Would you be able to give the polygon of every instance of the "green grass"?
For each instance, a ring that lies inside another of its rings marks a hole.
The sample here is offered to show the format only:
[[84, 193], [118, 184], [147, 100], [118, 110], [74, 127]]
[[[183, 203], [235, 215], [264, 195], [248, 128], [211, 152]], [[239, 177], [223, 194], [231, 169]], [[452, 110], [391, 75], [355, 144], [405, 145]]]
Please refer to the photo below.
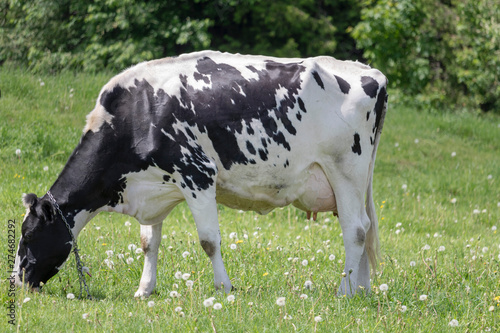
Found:
[[[344, 250], [339, 224], [331, 214], [321, 214], [316, 222], [306, 220], [304, 213], [293, 208], [278, 209], [265, 216], [220, 207], [220, 221], [223, 244], [223, 256], [229, 276], [236, 287], [234, 303], [228, 302], [225, 295], [214, 291], [210, 261], [201, 249], [190, 213], [184, 203], [176, 208], [164, 223], [156, 293], [146, 300], [133, 298], [142, 270], [143, 256], [128, 250], [128, 244], [139, 245], [139, 225], [127, 216], [103, 213], [88, 223], [78, 240], [85, 262], [91, 269], [90, 290], [95, 300], [66, 299], [68, 293], [80, 294], [73, 256], [61, 272], [48, 282], [41, 293], [33, 294], [20, 289], [15, 292], [17, 326], [8, 325], [5, 307], [8, 303], [7, 258], [8, 243], [6, 230], [9, 219], [15, 219], [18, 240], [24, 212], [20, 195], [26, 191], [43, 195], [55, 180], [79, 139], [86, 115], [93, 107], [100, 88], [112, 75], [65, 74], [34, 77], [21, 70], [0, 67], [0, 219], [2, 223], [0, 267], [0, 299], [4, 309], [0, 318], [0, 331], [112, 331], [211, 332], [214, 328], [219, 332], [312, 332], [374, 331], [379, 332], [475, 332], [500, 330], [500, 230], [500, 188], [500, 120], [498, 116], [449, 113], [421, 113], [401, 105], [390, 105], [378, 155], [374, 181], [374, 192], [379, 218], [382, 255], [370, 296], [349, 299], [335, 296], [343, 268]], [[212, 296], [223, 306], [221, 310], [205, 308], [202, 301]], [[178, 271], [191, 274], [193, 289], [173, 276]], [[111, 270], [104, 262], [110, 249], [114, 266]], [[276, 303], [278, 297], [286, 297], [286, 305], [280, 308]], [[303, 288], [306, 280], [313, 281], [312, 289]], [[452, 328], [448, 325], [452, 319], [458, 320], [458, 327]], [[169, 297], [172, 290], [178, 291], [180, 298]], [[378, 288], [382, 283], [389, 286], [385, 293]], [[230, 250], [231, 243], [237, 243], [237, 250]], [[184, 317], [174, 310], [181, 306]], [[129, 256], [135, 260], [129, 264], [125, 261]], [[420, 301], [420, 295], [428, 295], [425, 301]], [[21, 157], [16, 156], [16, 149], [21, 149]], [[238, 238], [229, 238], [234, 231]], [[320, 323], [313, 319], [321, 315]], [[132, 226], [124, 226], [130, 219]]]

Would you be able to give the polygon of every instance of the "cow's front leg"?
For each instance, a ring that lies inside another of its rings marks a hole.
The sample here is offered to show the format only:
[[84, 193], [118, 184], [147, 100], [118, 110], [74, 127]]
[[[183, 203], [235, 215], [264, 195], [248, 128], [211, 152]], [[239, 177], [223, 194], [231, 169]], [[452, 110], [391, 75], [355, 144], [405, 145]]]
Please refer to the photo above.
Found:
[[149, 297], [154, 289], [156, 285], [157, 264], [159, 247], [161, 240], [161, 236], [162, 222], [155, 225], [141, 225], [140, 230], [140, 240], [142, 249], [144, 252], [144, 267], [140, 282], [139, 287], [134, 296], [137, 297]]
[[217, 290], [223, 288], [226, 293], [230, 292], [232, 288], [230, 280], [225, 269], [221, 254], [221, 239], [218, 220], [217, 204], [215, 198], [215, 189], [210, 189], [201, 193], [197, 191], [195, 199], [191, 197], [187, 202], [189, 206], [195, 221], [201, 246], [211, 260], [214, 272], [214, 285]]

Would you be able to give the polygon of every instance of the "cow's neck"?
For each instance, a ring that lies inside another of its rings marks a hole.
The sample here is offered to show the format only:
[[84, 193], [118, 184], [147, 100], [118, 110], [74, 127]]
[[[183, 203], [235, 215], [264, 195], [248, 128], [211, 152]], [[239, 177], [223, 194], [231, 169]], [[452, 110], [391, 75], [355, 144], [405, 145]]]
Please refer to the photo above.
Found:
[[73, 152], [58, 178], [50, 190], [66, 217], [76, 236], [83, 227], [100, 211], [104, 209], [109, 210], [109, 206], [115, 206], [121, 199], [121, 193], [125, 186], [122, 175], [133, 170], [122, 170], [128, 164], [124, 163], [122, 155], [117, 147], [118, 138], [114, 138], [110, 133], [111, 128], [104, 127], [96, 133], [89, 131], [83, 135], [80, 142]]

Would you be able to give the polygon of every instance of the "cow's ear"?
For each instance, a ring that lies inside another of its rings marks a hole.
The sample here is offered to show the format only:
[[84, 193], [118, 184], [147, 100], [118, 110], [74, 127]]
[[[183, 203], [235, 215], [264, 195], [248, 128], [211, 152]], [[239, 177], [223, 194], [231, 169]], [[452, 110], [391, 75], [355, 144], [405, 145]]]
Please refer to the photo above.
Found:
[[41, 210], [42, 214], [45, 219], [46, 222], [51, 222], [54, 214], [54, 209], [52, 203], [44, 200], [45, 201], [41, 201]]
[[35, 194], [31, 193], [28, 194], [24, 193], [22, 197], [23, 203], [23, 204], [26, 208], [30, 209], [34, 206], [35, 206], [38, 200], [37, 196]]

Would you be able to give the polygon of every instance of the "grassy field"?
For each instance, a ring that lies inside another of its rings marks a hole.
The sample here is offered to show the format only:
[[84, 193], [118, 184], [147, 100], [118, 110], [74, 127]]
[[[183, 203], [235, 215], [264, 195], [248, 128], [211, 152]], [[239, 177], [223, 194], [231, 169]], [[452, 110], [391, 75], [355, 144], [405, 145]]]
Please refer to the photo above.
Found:
[[[142, 270], [143, 258], [130, 244], [139, 247], [139, 227], [135, 220], [123, 215], [102, 213], [88, 224], [78, 239], [85, 263], [91, 268], [90, 288], [93, 300], [67, 299], [67, 293], [80, 294], [73, 256], [61, 272], [46, 284], [41, 293], [35, 294], [22, 290], [15, 291], [16, 326], [9, 323], [8, 250], [7, 228], [9, 220], [15, 220], [18, 240], [24, 212], [20, 197], [25, 191], [43, 195], [53, 183], [79, 139], [86, 115], [93, 107], [100, 88], [112, 75], [63, 74], [56, 76], [31, 76], [20, 70], [0, 68], [0, 220], [2, 224], [0, 236], [0, 298], [2, 305], [0, 331], [53, 332], [82, 331], [153, 332], [345, 332], [489, 332], [500, 331], [500, 230], [500, 146], [500, 116], [447, 113], [422, 113], [396, 103], [390, 105], [378, 155], [374, 179], [374, 196], [378, 209], [382, 254], [370, 296], [349, 298], [335, 296], [343, 268], [344, 252], [340, 226], [332, 214], [320, 214], [317, 221], [307, 221], [305, 213], [290, 207], [276, 210], [265, 216], [219, 207], [224, 262], [236, 289], [232, 298], [214, 291], [210, 261], [200, 247], [191, 214], [185, 205], [178, 206], [164, 222], [156, 293], [146, 300], [133, 298]], [[188, 273], [193, 287], [188, 287], [185, 280], [176, 278], [176, 272]], [[203, 302], [210, 297], [222, 307], [205, 307]], [[277, 306], [278, 297], [285, 297], [285, 306]]]

